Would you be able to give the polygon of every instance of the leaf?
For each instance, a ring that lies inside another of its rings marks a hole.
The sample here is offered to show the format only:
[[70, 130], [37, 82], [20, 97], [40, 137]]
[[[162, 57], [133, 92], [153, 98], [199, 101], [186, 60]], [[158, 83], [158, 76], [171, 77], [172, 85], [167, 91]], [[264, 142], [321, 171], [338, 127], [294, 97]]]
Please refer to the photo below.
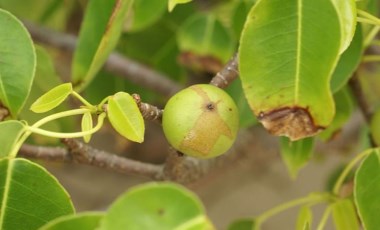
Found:
[[312, 212], [309, 206], [305, 206], [301, 207], [299, 212], [296, 226], [296, 230], [309, 230], [311, 229], [312, 219]]
[[241, 86], [241, 82], [239, 78], [238, 78], [232, 82], [226, 89], [226, 91], [234, 100], [235, 101], [239, 111], [239, 123], [240, 127], [245, 128], [256, 124], [257, 120], [250, 109], [249, 105], [245, 97], [244, 96], [243, 91]]
[[68, 230], [72, 229], [89, 230], [93, 230], [97, 228], [104, 214], [100, 212], [85, 212], [80, 214], [63, 216], [53, 220], [42, 227], [38, 230]]
[[1, 145], [0, 152], [0, 159], [7, 157], [11, 153], [15, 146], [15, 145], [25, 130], [25, 128], [24, 124], [18, 121], [14, 120], [10, 120], [6, 121], [0, 122], [0, 128], [1, 132], [0, 139], [0, 147]]
[[199, 199], [192, 193], [183, 187], [172, 183], [149, 183], [144, 185], [136, 186], [120, 197], [113, 203], [101, 222], [100, 230], [127, 229], [129, 230], [152, 229], [157, 229], [157, 225], [162, 229], [184, 230], [197, 229], [214, 229], [211, 224], [207, 219], [204, 209]]
[[132, 141], [139, 142], [139, 143], [143, 142], [144, 138], [145, 126], [143, 118], [139, 109], [135, 101], [132, 96], [127, 93], [123, 92], [119, 92], [109, 98], [107, 111], [109, 119], [111, 123], [114, 128], [119, 134]]
[[232, 28], [234, 32], [235, 37], [239, 38], [243, 29], [245, 21], [247, 20], [247, 16], [251, 7], [253, 3], [250, 2], [248, 3], [244, 1], [240, 1], [235, 7], [235, 8], [232, 15]]
[[0, 108], [5, 107], [10, 113], [12, 117], [16, 117], [23, 106], [28, 96], [34, 77], [36, 62], [36, 57], [33, 43], [28, 32], [21, 22], [7, 11], [0, 9], [0, 55], [1, 59], [0, 64]]
[[129, 32], [133, 32], [140, 31], [153, 24], [161, 18], [165, 12], [167, 3], [166, 1], [158, 0], [133, 0], [133, 3], [131, 17], [128, 18], [128, 24], [125, 29]]
[[355, 34], [351, 43], [349, 47], [342, 54], [335, 69], [331, 79], [331, 89], [334, 94], [341, 89], [348, 81], [355, 71], [360, 63], [362, 57], [363, 49], [363, 43], [362, 28], [360, 24], [358, 24], [358, 28], [356, 29]]
[[241, 219], [233, 222], [228, 226], [228, 230], [260, 230], [253, 219]]
[[307, 0], [263, 0], [257, 2], [250, 12], [242, 33], [239, 50], [239, 66], [244, 92], [253, 111], [267, 130], [274, 135], [287, 136], [292, 140], [296, 140], [314, 135], [330, 124], [334, 115], [334, 105], [329, 85], [331, 74], [338, 60], [340, 45], [340, 24], [338, 16], [330, 0], [311, 1]]
[[283, 159], [292, 178], [296, 178], [298, 172], [309, 160], [313, 152], [314, 144], [314, 138], [305, 138], [305, 139], [292, 142], [286, 137], [281, 137], [280, 140], [281, 155]]
[[379, 162], [380, 153], [378, 149], [376, 149], [364, 160], [358, 169], [355, 176], [354, 187], [354, 197], [356, 206], [363, 225], [365, 230], [376, 230], [380, 224], [380, 220], [376, 214], [380, 205], [380, 160]]
[[356, 17], [356, 4], [355, 0], [331, 0], [334, 5], [338, 13], [339, 18], [341, 27], [341, 45], [340, 52], [343, 53], [347, 48], [350, 44], [353, 37], [355, 33], [356, 23], [357, 22]]
[[30, 110], [31, 110], [36, 113], [41, 113], [49, 111], [55, 108], [61, 104], [72, 92], [73, 91], [71, 83], [65, 83], [55, 87], [41, 96], [31, 105]]
[[344, 199], [336, 202], [331, 205], [332, 207], [332, 215], [333, 217], [336, 230], [358, 230], [360, 229], [359, 224], [357, 217], [355, 208], [351, 200], [349, 199]]
[[[82, 132], [88, 131], [92, 129], [93, 127], [93, 121], [92, 116], [90, 112], [83, 114], [82, 121], [81, 119], [81, 124]], [[89, 135], [85, 135], [83, 138], [85, 143], [87, 143], [89, 142], [91, 138], [91, 134]]]
[[197, 13], [188, 18], [180, 27], [177, 33], [177, 41], [181, 51], [184, 52], [189, 52], [193, 54], [211, 58], [215, 58], [218, 62], [224, 63], [230, 59], [234, 51], [235, 47], [232, 37], [228, 30], [222, 25], [220, 21], [210, 14], [208, 15]]
[[348, 120], [353, 112], [354, 107], [353, 106], [352, 98], [350, 94], [349, 89], [345, 87], [341, 89], [341, 90], [334, 94], [335, 108], [336, 113], [334, 118], [332, 122], [328, 127], [328, 128], [323, 131], [318, 135], [321, 139], [326, 141], [331, 139], [334, 138], [334, 135], [338, 134], [343, 126]]
[[60, 216], [71, 214], [75, 212], [69, 196], [63, 188], [53, 176], [40, 166], [25, 159], [18, 159], [6, 159], [0, 160], [0, 229], [7, 230], [27, 230], [36, 229], [48, 222]]
[[81, 27], [77, 47], [75, 51], [73, 60], [72, 77], [73, 83], [76, 90], [82, 90], [90, 82], [100, 69], [113, 49], [114, 49], [121, 33], [124, 22], [134, 0], [96, 0], [94, 1], [89, 1]]
[[168, 3], [168, 8], [169, 12], [173, 11], [173, 10], [177, 4], [182, 4], [187, 3], [193, 1], [191, 0], [169, 0]]

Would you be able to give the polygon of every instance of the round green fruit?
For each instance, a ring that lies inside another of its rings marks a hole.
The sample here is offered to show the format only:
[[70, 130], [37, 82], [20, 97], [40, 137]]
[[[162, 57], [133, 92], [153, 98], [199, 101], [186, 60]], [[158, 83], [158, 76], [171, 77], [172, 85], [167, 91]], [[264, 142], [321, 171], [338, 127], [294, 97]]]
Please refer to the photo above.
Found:
[[165, 135], [170, 144], [179, 151], [187, 155], [200, 158], [208, 158], [215, 157], [224, 153], [231, 147], [236, 137], [239, 125], [239, 115], [237, 107], [231, 97], [220, 88], [206, 84], [200, 84], [191, 86], [177, 93], [168, 101], [164, 109], [162, 122]]

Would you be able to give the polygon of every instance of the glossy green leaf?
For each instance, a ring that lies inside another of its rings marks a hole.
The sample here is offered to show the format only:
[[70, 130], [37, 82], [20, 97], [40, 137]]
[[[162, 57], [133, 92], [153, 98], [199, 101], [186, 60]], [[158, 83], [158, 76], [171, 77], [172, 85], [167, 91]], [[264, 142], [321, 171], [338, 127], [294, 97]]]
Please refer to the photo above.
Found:
[[207, 229], [214, 229], [211, 224], [207, 219], [204, 209], [199, 199], [192, 193], [183, 187], [172, 183], [147, 183], [133, 188], [116, 200], [112, 205], [101, 222], [100, 230], [126, 229], [130, 230], [151, 229], [156, 229], [158, 225], [162, 229], [174, 230]]
[[280, 140], [281, 155], [286, 165], [290, 175], [294, 178], [297, 176], [299, 170], [305, 166], [308, 162], [313, 152], [314, 144], [314, 138], [307, 138], [300, 140], [292, 142], [286, 137], [281, 137]]
[[274, 135], [287, 136], [294, 141], [309, 136], [313, 136], [323, 128], [328, 126], [332, 120], [335, 112], [333, 100], [329, 84], [332, 72], [338, 60], [340, 45], [340, 22], [334, 6], [330, 0], [320, 0], [316, 1], [304, 0], [261, 0], [256, 3], [250, 12], [242, 33], [239, 50], [239, 66], [244, 92], [252, 109], [267, 130]]
[[356, 4], [355, 0], [332, 0], [332, 2], [336, 8], [337, 11], [339, 16], [341, 27], [341, 45], [340, 52], [343, 53], [347, 48], [350, 44], [355, 32], [356, 24]]
[[252, 219], [241, 219], [233, 222], [228, 226], [228, 230], [259, 230], [259, 229], [256, 225], [254, 220]]
[[40, 230], [69, 230], [73, 229], [84, 230], [93, 230], [97, 228], [99, 224], [101, 219], [104, 215], [103, 213], [97, 212], [85, 212], [80, 214], [63, 216], [53, 220], [39, 229]]
[[139, 143], [143, 142], [144, 138], [145, 126], [143, 118], [141, 113], [135, 101], [132, 96], [127, 93], [123, 92], [119, 92], [109, 98], [107, 111], [109, 119], [111, 123], [114, 128], [119, 134], [132, 141], [139, 142]]
[[212, 15], [201, 14], [197, 13], [199, 14], [195, 14], [189, 18], [183, 23], [178, 31], [177, 36], [177, 41], [181, 51], [184, 52], [188, 52], [192, 54], [213, 58], [223, 63], [229, 60], [233, 54], [235, 47], [232, 37], [228, 30], [221, 24], [221, 22]]
[[241, 0], [235, 7], [232, 17], [232, 22], [231, 22], [235, 37], [239, 38], [243, 29], [248, 14], [251, 7], [252, 7], [252, 3], [246, 3], [248, 2]]
[[360, 63], [362, 57], [363, 49], [363, 42], [362, 29], [359, 23], [352, 41], [350, 45], [344, 52], [341, 56], [335, 69], [331, 79], [331, 89], [333, 93], [337, 92], [339, 90], [346, 84], [357, 68]]
[[115, 47], [120, 35], [127, 15], [131, 8], [133, 0], [97, 0], [95, 1], [89, 1], [81, 27], [78, 43], [74, 56], [72, 66], [72, 79], [74, 86], [77, 90], [81, 90], [90, 82], [100, 69], [108, 57], [111, 52]]
[[14, 120], [10, 120], [6, 121], [0, 122], [0, 128], [1, 132], [0, 137], [0, 159], [6, 157], [10, 154], [14, 147], [16, 143], [25, 130], [25, 128], [24, 124], [18, 121]]
[[336, 230], [358, 230], [360, 229], [358, 220], [355, 208], [353, 202], [349, 199], [344, 199], [338, 201], [331, 205], [332, 207], [332, 215], [333, 217]]
[[73, 91], [71, 83], [65, 83], [55, 87], [44, 94], [40, 97], [31, 105], [30, 110], [31, 110], [36, 113], [41, 113], [49, 111], [55, 108], [61, 104], [72, 92]]
[[131, 17], [128, 18], [128, 23], [125, 31], [133, 32], [140, 31], [153, 24], [163, 16], [167, 9], [167, 2], [160, 0], [133, 0], [133, 2]]
[[245, 128], [255, 125], [257, 123], [257, 119], [256, 118], [253, 114], [245, 97], [242, 88], [240, 79], [239, 78], [235, 80], [226, 88], [226, 91], [234, 100], [238, 108], [239, 112], [239, 123], [240, 127]]
[[296, 226], [296, 230], [309, 230], [311, 229], [312, 219], [312, 212], [309, 206], [303, 206], [302, 208], [301, 206], [298, 216]]
[[334, 118], [332, 122], [328, 127], [328, 128], [323, 131], [318, 135], [321, 139], [326, 141], [332, 139], [335, 135], [339, 133], [341, 129], [351, 116], [354, 108], [351, 95], [350, 94], [349, 89], [346, 87], [334, 94], [335, 106], [336, 110], [335, 108], [336, 113]]
[[193, 1], [191, 0], [169, 0], [168, 3], [168, 9], [170, 12], [174, 9], [177, 4], [182, 4], [187, 3]]
[[[92, 116], [90, 112], [83, 114], [82, 121], [81, 119], [81, 124], [82, 132], [88, 131], [92, 129], [93, 127], [93, 121]], [[86, 144], [87, 143], [89, 142], [91, 138], [91, 134], [83, 137], [83, 138]]]
[[30, 161], [21, 159], [6, 159], [0, 160], [0, 229], [5, 230], [30, 230], [37, 229], [48, 222], [60, 216], [71, 214], [75, 212], [69, 196], [63, 188], [53, 176], [40, 166]]
[[380, 150], [373, 150], [371, 154], [364, 160], [358, 169], [355, 176], [354, 187], [354, 197], [356, 206], [363, 225], [365, 230], [377, 230], [380, 225], [380, 220], [377, 215], [380, 205]]
[[23, 106], [29, 94], [35, 73], [36, 59], [35, 50], [32, 41], [28, 32], [21, 22], [7, 11], [0, 9], [0, 58], [1, 56], [0, 65], [0, 108], [5, 107], [10, 113], [15, 118]]

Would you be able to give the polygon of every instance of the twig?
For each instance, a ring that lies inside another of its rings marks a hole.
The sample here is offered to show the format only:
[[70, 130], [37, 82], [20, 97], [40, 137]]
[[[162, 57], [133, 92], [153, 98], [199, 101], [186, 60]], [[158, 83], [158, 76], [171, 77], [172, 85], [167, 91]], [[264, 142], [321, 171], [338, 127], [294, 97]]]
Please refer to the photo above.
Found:
[[231, 82], [237, 78], [239, 74], [238, 67], [238, 58], [236, 53], [232, 58], [223, 68], [223, 69], [216, 74], [211, 81], [210, 84], [216, 86], [220, 88], [226, 88]]
[[[140, 85], [168, 97], [181, 89], [182, 87], [163, 74], [153, 70], [142, 64], [123, 56], [120, 53], [112, 52], [105, 64], [104, 68], [109, 72], [122, 77], [132, 82]], [[35, 25], [29, 22], [23, 22], [29, 31], [33, 39], [38, 42], [71, 52], [75, 51], [77, 40], [76, 36], [62, 33], [38, 26]]]
[[142, 102], [141, 99], [140, 95], [136, 94], [132, 94], [132, 96], [136, 102], [142, 115], [145, 120], [155, 121], [159, 121], [157, 122], [161, 123], [162, 119], [163, 110], [162, 110], [155, 106], [151, 105], [147, 103]]
[[151, 164], [137, 161], [118, 156], [107, 152], [96, 149], [77, 140], [73, 139], [63, 139], [63, 143], [69, 148], [67, 149], [59, 147], [44, 147], [25, 144], [20, 149], [19, 155], [24, 157], [42, 159], [51, 161], [68, 162], [72, 162], [100, 167], [123, 173], [130, 173], [145, 176], [157, 180], [163, 177], [162, 170], [163, 172], [163, 166]]

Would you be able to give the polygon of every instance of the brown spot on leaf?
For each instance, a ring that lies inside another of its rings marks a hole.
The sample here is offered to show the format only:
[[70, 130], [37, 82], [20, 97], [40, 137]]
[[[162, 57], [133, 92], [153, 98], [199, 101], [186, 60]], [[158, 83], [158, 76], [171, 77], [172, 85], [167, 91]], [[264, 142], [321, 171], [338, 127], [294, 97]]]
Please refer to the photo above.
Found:
[[286, 107], [280, 109], [274, 110], [267, 112], [261, 112], [258, 117], [258, 119], [269, 132], [274, 135], [279, 136], [285, 136], [289, 137], [293, 141], [298, 140], [306, 137], [313, 136], [325, 128], [323, 127], [315, 125], [313, 120], [309, 113], [308, 109], [297, 107]]

